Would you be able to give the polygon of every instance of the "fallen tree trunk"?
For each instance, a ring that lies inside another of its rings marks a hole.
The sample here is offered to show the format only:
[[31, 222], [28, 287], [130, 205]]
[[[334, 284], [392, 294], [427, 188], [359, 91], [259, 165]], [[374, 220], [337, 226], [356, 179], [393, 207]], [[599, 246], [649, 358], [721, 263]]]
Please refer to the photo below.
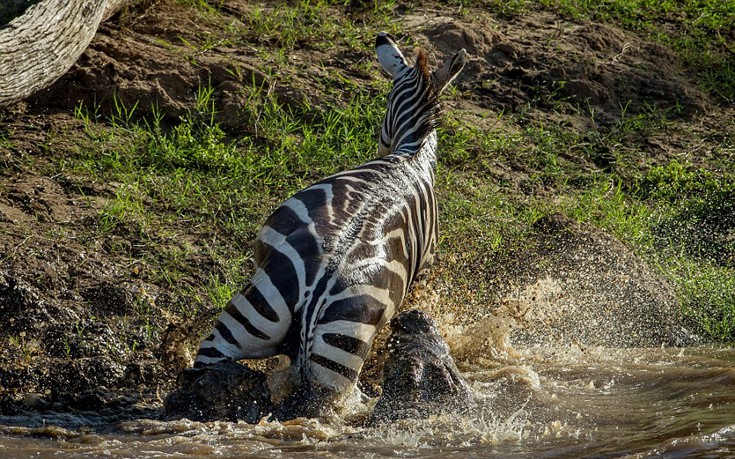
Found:
[[109, 18], [123, 7], [136, 0], [44, 0], [27, 9], [23, 15], [14, 19], [0, 30], [0, 106], [7, 106], [19, 101], [50, 85], [65, 73], [76, 61], [91, 41], [100, 23]]

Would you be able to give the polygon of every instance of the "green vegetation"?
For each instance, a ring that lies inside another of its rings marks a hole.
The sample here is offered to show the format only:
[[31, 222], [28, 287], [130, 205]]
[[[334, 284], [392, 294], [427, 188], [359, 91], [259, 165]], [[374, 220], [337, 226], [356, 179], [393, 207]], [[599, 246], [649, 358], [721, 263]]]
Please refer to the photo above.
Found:
[[[606, 229], [662, 270], [677, 289], [687, 314], [708, 335], [722, 341], [735, 340], [735, 141], [732, 122], [724, 133], [698, 134], [711, 153], [691, 159], [676, 153], [668, 157], [650, 158], [648, 142], [658, 136], [668, 136], [686, 128], [679, 111], [654, 108], [633, 114], [623, 106], [618, 120], [601, 124], [586, 107], [574, 106], [575, 115], [588, 119], [588, 128], [580, 129], [528, 116], [529, 107], [500, 115], [491, 129], [468, 124], [468, 116], [460, 111], [450, 112], [440, 133], [442, 156], [437, 179], [442, 211], [442, 252], [446, 258], [473, 257], [481, 269], [497, 255], [521, 248], [533, 222], [544, 215], [557, 211]], [[287, 103], [263, 85], [248, 86], [241, 116], [248, 133], [231, 137], [217, 122], [212, 86], [200, 86], [196, 109], [171, 126], [154, 107], [151, 117], [138, 116], [139, 107], [116, 102], [114, 111], [100, 124], [96, 108], [80, 106], [76, 115], [86, 123], [87, 145], [58, 163], [59, 168], [87, 178], [120, 185], [98, 218], [96, 232], [132, 241], [112, 248], [142, 266], [145, 279], [194, 298], [184, 309], [223, 305], [249, 274], [250, 242], [260, 224], [275, 206], [293, 192], [325, 176], [373, 157], [376, 127], [384, 109], [387, 83], [352, 84], [343, 74], [323, 72], [313, 79], [331, 99], [318, 107], [307, 100]], [[735, 101], [735, 3], [628, 0], [575, 2], [518, 0], [513, 2], [454, 1], [466, 10], [481, 6], [499, 14], [518, 15], [543, 7], [571, 17], [614, 23], [648, 36], [676, 49], [704, 88], [720, 102]], [[328, 2], [301, 1], [253, 8], [242, 19], [246, 27], [224, 26], [221, 37], [206, 37], [190, 46], [196, 55], [211, 46], [253, 44], [279, 66], [289, 67], [288, 53], [295, 49], [322, 50], [335, 45], [348, 49], [357, 57], [350, 70], [365, 77], [377, 77], [377, 69], [366, 64], [375, 30], [398, 30], [393, 3], [354, 2], [350, 10]], [[183, 1], [196, 15], [217, 15], [217, 2]], [[490, 289], [477, 281], [475, 272], [456, 272], [457, 276], [481, 291]], [[514, 182], [498, 171], [500, 166], [519, 171]], [[214, 260], [209, 266], [198, 265], [199, 259]], [[472, 254], [467, 254], [467, 241], [473, 241]]]
[[[186, 289], [201, 304], [224, 305], [236, 288], [244, 283], [250, 272], [247, 260], [251, 255], [249, 247], [257, 229], [274, 206], [296, 191], [321, 178], [372, 158], [376, 149], [374, 138], [375, 120], [379, 119], [385, 104], [384, 98], [369, 97], [368, 92], [358, 92], [343, 107], [322, 112], [307, 106], [296, 108], [282, 105], [274, 94], [264, 94], [259, 87], [252, 87], [252, 102], [243, 113], [254, 134], [231, 140], [213, 119], [215, 108], [211, 99], [211, 87], [201, 87], [196, 110], [170, 128], [163, 127], [163, 117], [154, 110], [153, 120], [137, 117], [136, 106], [126, 107], [116, 100], [114, 113], [108, 119], [111, 129], [100, 128], [93, 123], [97, 110], [80, 106], [75, 113], [84, 121], [90, 145], [73, 158], [64, 158], [59, 167], [78, 174], [120, 184], [115, 194], [99, 216], [98, 235], [115, 235], [134, 240], [144, 259], [138, 259], [129, 245], [112, 246], [113, 250], [155, 269], [145, 270], [147, 280], [174, 289]], [[222, 263], [201, 280], [189, 277], [200, 267], [189, 264], [197, 255], [190, 242], [179, 238], [183, 232], [202, 237], [208, 256]]]
[[675, 160], [667, 165], [651, 168], [641, 181], [638, 196], [653, 201], [656, 205], [652, 215], [656, 218], [648, 229], [653, 239], [653, 245], [661, 264], [681, 290], [683, 303], [687, 313], [703, 325], [708, 334], [722, 340], [732, 340], [735, 335], [735, 278], [735, 240], [732, 236], [735, 228], [735, 176], [732, 172], [717, 176], [708, 170], [687, 168]]

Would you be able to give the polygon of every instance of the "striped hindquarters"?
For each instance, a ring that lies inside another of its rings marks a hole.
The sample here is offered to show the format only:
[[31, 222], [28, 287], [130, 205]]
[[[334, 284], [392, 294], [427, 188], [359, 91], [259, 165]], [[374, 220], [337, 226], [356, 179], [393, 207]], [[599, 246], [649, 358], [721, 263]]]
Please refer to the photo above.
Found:
[[332, 177], [328, 185], [333, 197], [330, 208], [332, 218], [343, 223], [339, 231], [331, 231], [326, 245], [329, 261], [312, 288], [312, 296], [301, 312], [301, 347], [297, 364], [301, 370], [303, 382], [336, 392], [343, 392], [355, 382], [369, 352], [378, 329], [391, 318], [402, 301], [418, 271], [426, 265], [426, 258], [432, 256], [436, 230], [436, 205], [433, 192], [431, 165], [422, 170], [420, 181], [414, 176], [419, 172], [398, 161], [384, 158], [365, 164], [361, 168]]
[[253, 277], [250, 284], [240, 292], [234, 295], [221, 313], [212, 332], [201, 344], [195, 360], [195, 366], [199, 367], [227, 360], [239, 360], [245, 358], [265, 358], [280, 353], [282, 343], [289, 330], [291, 323], [292, 315], [286, 300], [278, 285], [279, 281], [275, 281], [264, 271], [259, 269]]

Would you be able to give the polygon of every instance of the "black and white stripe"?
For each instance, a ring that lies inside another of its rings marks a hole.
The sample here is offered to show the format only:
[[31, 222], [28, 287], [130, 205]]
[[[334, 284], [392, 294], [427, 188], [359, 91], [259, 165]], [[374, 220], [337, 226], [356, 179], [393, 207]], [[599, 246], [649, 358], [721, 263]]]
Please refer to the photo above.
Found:
[[248, 285], [227, 304], [211, 334], [202, 343], [195, 361], [195, 366], [204, 366], [222, 361], [286, 354], [290, 357], [303, 389], [330, 399], [345, 393], [356, 381], [378, 329], [391, 318], [406, 294], [413, 279], [432, 263], [437, 242], [437, 205], [433, 190], [437, 140], [435, 127], [439, 95], [464, 66], [466, 55], [463, 49], [432, 74], [427, 70], [425, 52], [418, 51], [415, 66], [409, 66], [393, 40], [382, 32], [376, 39], [376, 50], [381, 66], [395, 79], [379, 140], [379, 158], [351, 170], [333, 175], [299, 192], [284, 203], [266, 220], [255, 242], [256, 271]]

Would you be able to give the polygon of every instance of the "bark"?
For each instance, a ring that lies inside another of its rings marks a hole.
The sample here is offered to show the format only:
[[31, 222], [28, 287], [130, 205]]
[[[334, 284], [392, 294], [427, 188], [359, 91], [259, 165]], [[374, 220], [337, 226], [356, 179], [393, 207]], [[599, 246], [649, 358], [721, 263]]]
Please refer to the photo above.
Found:
[[90, 43], [100, 23], [134, 0], [44, 0], [27, 9], [25, 13], [0, 29], [0, 106], [7, 106], [19, 101], [50, 85], [65, 73], [74, 63]]

